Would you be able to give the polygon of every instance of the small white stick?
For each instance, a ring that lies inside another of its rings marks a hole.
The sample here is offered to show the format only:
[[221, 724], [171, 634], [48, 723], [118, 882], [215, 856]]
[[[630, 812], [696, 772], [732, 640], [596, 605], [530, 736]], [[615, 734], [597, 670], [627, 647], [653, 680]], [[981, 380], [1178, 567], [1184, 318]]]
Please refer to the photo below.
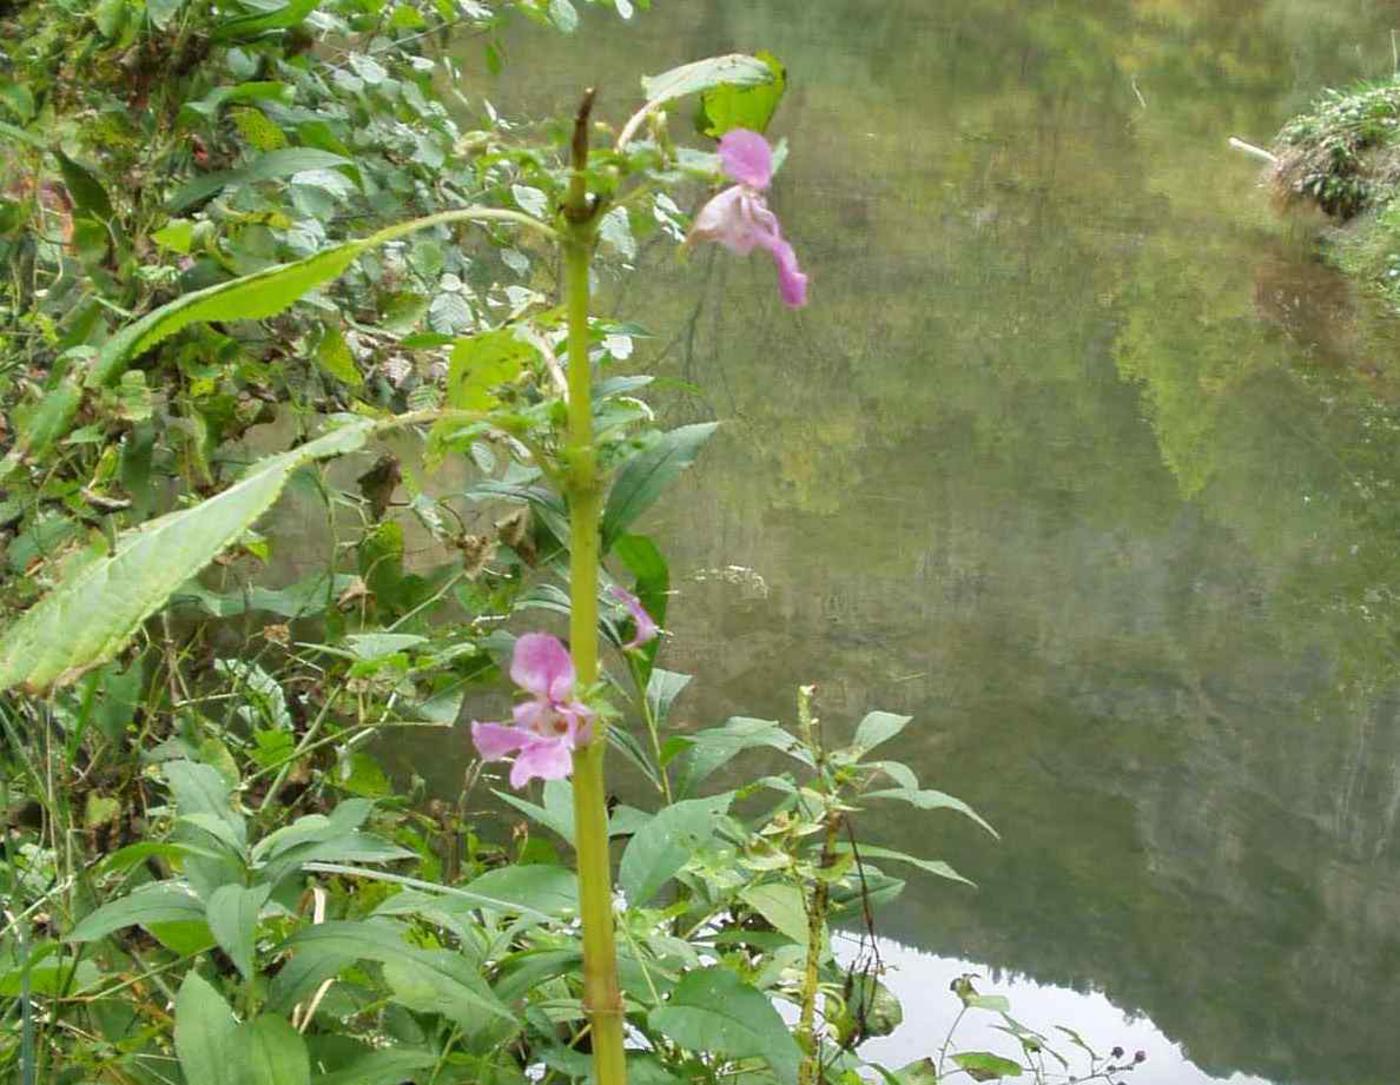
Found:
[[1228, 139], [1229, 147], [1271, 164], [1277, 164], [1278, 160], [1277, 156], [1262, 148], [1233, 136]]

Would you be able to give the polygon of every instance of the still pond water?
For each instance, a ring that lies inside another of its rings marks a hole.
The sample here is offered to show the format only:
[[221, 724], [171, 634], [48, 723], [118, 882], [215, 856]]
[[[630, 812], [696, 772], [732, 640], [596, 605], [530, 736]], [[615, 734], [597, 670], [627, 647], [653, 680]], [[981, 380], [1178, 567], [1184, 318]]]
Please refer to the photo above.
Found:
[[[947, 859], [979, 884], [975, 891], [919, 876], [879, 921], [908, 1024], [880, 1049], [893, 1061], [928, 1055], [954, 1013], [948, 979], [970, 968], [1011, 997], [1018, 1018], [1150, 1052], [1134, 1084], [1234, 1080], [1347, 1085], [1400, 1081], [1400, 669], [1400, 380], [1397, 325], [1317, 263], [1315, 226], [1277, 219], [1257, 185], [1257, 164], [1226, 149], [1231, 134], [1262, 143], [1320, 87], [1388, 71], [1400, 6], [1367, 0], [818, 0], [661, 0], [627, 26], [595, 7], [572, 43], [529, 28], [512, 33], [505, 75], [472, 79], [498, 106], [540, 114], [569, 107], [586, 81], [602, 85], [602, 111], [620, 119], [634, 100], [635, 75], [715, 52], [769, 47], [789, 65], [793, 84], [777, 125], [794, 147], [773, 195], [813, 279], [811, 307], [794, 317], [779, 309], [770, 266], [651, 245], [638, 258], [648, 273], [603, 285], [610, 310], [658, 330], [637, 356], [700, 390], [668, 405], [671, 420], [727, 419], [722, 433], [649, 527], [666, 541], [677, 583], [666, 666], [701, 676], [678, 704], [692, 725], [740, 714], [787, 718], [798, 683], [817, 682], [825, 721], [835, 729], [875, 706], [916, 716], [900, 752], [926, 783], [967, 798], [1002, 831], [1000, 844], [939, 814], [860, 819], [864, 838]], [[402, 752], [447, 790], [461, 772], [439, 749]], [[479, 41], [461, 51], [469, 72], [482, 69]]]

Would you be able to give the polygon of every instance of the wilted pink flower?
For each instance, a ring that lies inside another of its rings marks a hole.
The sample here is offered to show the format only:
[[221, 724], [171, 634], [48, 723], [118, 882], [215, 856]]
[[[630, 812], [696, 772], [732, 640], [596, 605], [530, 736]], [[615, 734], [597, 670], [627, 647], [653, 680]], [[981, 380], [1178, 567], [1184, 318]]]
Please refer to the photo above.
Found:
[[762, 192], [769, 186], [772, 175], [772, 155], [767, 141], [758, 133], [745, 129], [732, 129], [719, 142], [719, 155], [725, 173], [737, 183], [716, 195], [696, 215], [690, 236], [692, 240], [714, 240], [739, 255], [746, 255], [756, 247], [766, 250], [777, 264], [781, 299], [790, 308], [801, 308], [806, 302], [807, 276], [801, 272], [792, 246], [783, 238], [777, 217], [767, 208]]
[[625, 651], [639, 648], [657, 637], [659, 630], [656, 622], [646, 610], [637, 596], [616, 585], [609, 587], [607, 594], [625, 609], [634, 622], [635, 630], [633, 637], [621, 646]]
[[472, 722], [472, 737], [478, 751], [484, 760], [499, 760], [515, 754], [509, 779], [512, 787], [521, 788], [533, 778], [562, 779], [571, 773], [573, 749], [590, 741], [593, 712], [574, 697], [575, 671], [568, 652], [557, 638], [544, 634], [525, 634], [516, 641], [510, 672], [512, 680], [533, 697], [513, 707], [513, 725], [491, 722]]

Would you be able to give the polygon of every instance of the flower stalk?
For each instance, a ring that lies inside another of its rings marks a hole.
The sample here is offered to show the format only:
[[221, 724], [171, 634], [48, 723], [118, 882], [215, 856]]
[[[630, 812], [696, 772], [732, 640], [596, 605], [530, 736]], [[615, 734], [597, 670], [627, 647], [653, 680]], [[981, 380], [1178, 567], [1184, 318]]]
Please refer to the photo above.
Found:
[[[579, 689], [588, 690], [598, 679], [598, 594], [602, 489], [594, 441], [589, 350], [589, 269], [596, 236], [596, 210], [587, 191], [588, 127], [594, 91], [587, 91], [576, 117], [572, 153], [573, 174], [563, 212], [562, 241], [568, 334], [568, 423], [565, 491], [570, 517], [570, 648]], [[599, 1085], [626, 1085], [622, 1003], [616, 965], [604, 766], [606, 723], [600, 719], [589, 741], [575, 750], [573, 778], [575, 838], [583, 941], [584, 1005], [590, 1023], [595, 1082]]]

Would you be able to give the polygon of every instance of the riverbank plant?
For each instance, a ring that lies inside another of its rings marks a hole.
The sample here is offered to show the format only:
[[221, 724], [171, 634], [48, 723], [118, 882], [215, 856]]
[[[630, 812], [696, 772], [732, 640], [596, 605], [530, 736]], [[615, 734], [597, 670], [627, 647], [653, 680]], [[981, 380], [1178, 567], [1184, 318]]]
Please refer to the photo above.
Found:
[[[691, 678], [660, 666], [671, 574], [640, 518], [699, 453], [714, 425], [662, 428], [641, 396], [650, 378], [627, 367], [637, 330], [595, 312], [592, 280], [629, 259], [647, 232], [687, 241], [682, 202], [701, 203], [690, 239], [773, 259], [775, 291], [789, 308], [808, 301], [808, 280], [766, 197], [781, 157], [763, 134], [786, 80], [777, 60], [733, 53], [646, 78], [641, 98], [609, 124], [588, 94], [565, 124], [517, 125], [454, 90], [462, 40], [484, 44], [482, 64], [500, 61], [494, 30], [512, 12], [572, 29], [572, 4], [415, 4], [105, 0], [91, 9], [31, 4], [7, 9], [0, 234], [8, 274], [0, 296], [7, 451], [0, 472], [6, 569], [0, 654], [5, 903], [0, 946], [0, 1074], [15, 1082], [339, 1085], [553, 1082], [923, 1082], [960, 1072], [978, 1081], [1043, 1071], [1048, 1040], [1014, 1021], [1003, 1004], [963, 992], [964, 1006], [999, 1015], [1021, 1061], [971, 1051], [897, 1068], [865, 1063], [860, 1048], [900, 1019], [872, 948], [849, 960], [833, 952], [833, 927], [871, 931], [876, 908], [901, 890], [899, 864], [957, 883], [947, 864], [886, 849], [856, 833], [860, 810], [884, 802], [986, 822], [883, 752], [911, 721], [885, 711], [823, 724], [812, 689], [799, 690], [791, 724], [740, 717], [700, 729], [676, 727], [671, 709]], [[373, 745], [425, 727], [472, 737], [480, 754], [450, 801], [385, 775]], [[631, 804], [614, 800], [604, 775], [605, 756], [624, 761], [644, 790]], [[318, 526], [308, 539], [266, 525], [287, 501]], [[525, 696], [489, 718], [507, 675]]]
[[1268, 180], [1281, 207], [1314, 206], [1338, 225], [1328, 240], [1327, 253], [1335, 264], [1395, 305], [1400, 308], [1400, 210], [1395, 202], [1400, 192], [1400, 78], [1327, 91], [1309, 111], [1290, 120], [1277, 136]]

